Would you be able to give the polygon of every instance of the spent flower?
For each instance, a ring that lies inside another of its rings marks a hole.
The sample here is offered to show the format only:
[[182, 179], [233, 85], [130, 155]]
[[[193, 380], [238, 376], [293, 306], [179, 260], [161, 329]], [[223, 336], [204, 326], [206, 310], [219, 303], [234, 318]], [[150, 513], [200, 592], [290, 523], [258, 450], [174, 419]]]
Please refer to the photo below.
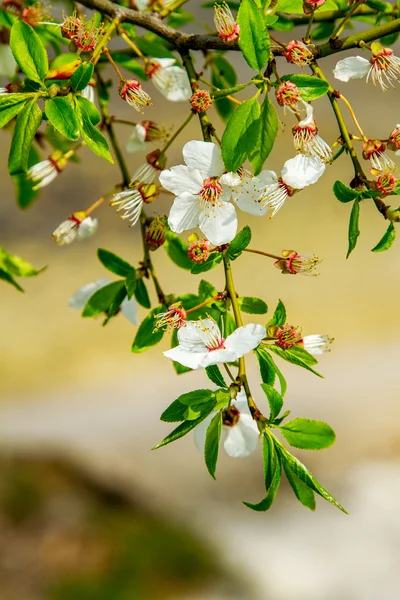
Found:
[[69, 218], [61, 223], [52, 234], [52, 236], [58, 246], [70, 245], [73, 241], [85, 239], [92, 236], [96, 232], [98, 225], [98, 221], [89, 216], [87, 216], [85, 211], [76, 211]]
[[138, 112], [143, 114], [143, 106], [151, 106], [152, 104], [150, 96], [144, 91], [141, 85], [137, 80], [133, 79], [126, 80], [125, 79], [120, 81], [119, 85], [118, 90], [120, 97], [124, 100]]
[[156, 329], [165, 329], [170, 332], [173, 329], [178, 329], [182, 327], [186, 324], [187, 314], [183, 308], [181, 302], [177, 302], [169, 306], [168, 311], [156, 314]]
[[308, 103], [306, 110], [307, 111], [306, 118], [302, 120], [292, 128], [294, 144], [297, 151], [301, 154], [319, 159], [324, 162], [329, 163], [332, 161], [333, 156], [331, 147], [319, 136], [317, 126], [313, 114], [313, 107]]
[[281, 270], [283, 274], [297, 274], [317, 276], [316, 267], [321, 261], [314, 255], [300, 254], [293, 250], [283, 250], [281, 259], [277, 260], [274, 264], [277, 268]]
[[238, 41], [240, 33], [240, 26], [236, 22], [228, 5], [225, 1], [214, 4], [214, 21], [218, 34], [219, 38], [229, 44], [233, 44]]

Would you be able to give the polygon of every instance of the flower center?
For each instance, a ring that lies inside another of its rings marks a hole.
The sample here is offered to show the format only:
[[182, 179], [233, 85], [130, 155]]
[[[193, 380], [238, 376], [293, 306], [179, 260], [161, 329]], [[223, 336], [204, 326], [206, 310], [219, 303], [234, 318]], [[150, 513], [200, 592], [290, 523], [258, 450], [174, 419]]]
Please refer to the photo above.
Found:
[[211, 177], [204, 180], [202, 189], [200, 190], [199, 194], [203, 202], [208, 202], [214, 204], [219, 200], [222, 195], [223, 189], [217, 177]]
[[238, 422], [240, 418], [240, 412], [235, 406], [231, 406], [231, 407], [223, 411], [222, 418], [223, 425], [228, 426], [226, 427], [231, 427], [235, 426]]
[[373, 67], [382, 71], [385, 71], [389, 69], [391, 65], [391, 58], [393, 51], [389, 49], [385, 49], [385, 50], [373, 56], [370, 61]]

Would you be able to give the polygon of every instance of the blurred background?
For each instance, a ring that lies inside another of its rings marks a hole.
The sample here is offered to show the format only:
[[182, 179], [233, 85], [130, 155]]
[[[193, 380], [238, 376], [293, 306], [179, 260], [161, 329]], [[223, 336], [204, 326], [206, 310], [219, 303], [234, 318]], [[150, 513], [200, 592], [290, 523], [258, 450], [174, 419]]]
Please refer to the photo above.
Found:
[[[9, 131], [0, 134], [2, 201], [0, 205], [0, 245], [47, 270], [37, 278], [23, 281], [25, 295], [2, 283], [0, 322], [0, 600], [155, 600], [159, 599], [214, 600], [372, 600], [397, 598], [399, 589], [400, 529], [397, 506], [400, 489], [400, 412], [398, 388], [399, 332], [397, 315], [400, 286], [397, 245], [385, 254], [370, 253], [387, 228], [371, 201], [361, 205], [361, 235], [355, 252], [346, 260], [349, 207], [333, 198], [332, 185], [336, 178], [348, 183], [352, 177], [351, 162], [343, 155], [316, 185], [290, 199], [273, 220], [240, 214], [240, 226], [249, 223], [253, 231], [252, 247], [278, 254], [287, 247], [322, 257], [319, 278], [283, 277], [267, 258], [246, 255], [234, 264], [238, 293], [263, 297], [273, 311], [279, 297], [287, 305], [289, 322], [303, 327], [304, 334], [327, 333], [336, 338], [331, 353], [320, 358], [321, 380], [288, 364], [282, 365], [289, 384], [286, 403], [293, 415], [327, 420], [337, 432], [337, 442], [329, 451], [297, 454], [350, 513], [348, 517], [319, 499], [315, 515], [299, 505], [285, 484], [270, 512], [259, 514], [246, 509], [240, 501], [258, 501], [263, 495], [261, 455], [234, 461], [221, 452], [216, 482], [209, 477], [191, 435], [155, 453], [149, 449], [170, 431], [170, 426], [159, 421], [160, 412], [179, 394], [209, 382], [202, 371], [176, 377], [170, 362], [161, 355], [168, 342], [140, 355], [129, 352], [136, 328], [118, 316], [103, 329], [99, 320], [85, 320], [67, 306], [69, 297], [83, 284], [107, 275], [95, 256], [98, 246], [113, 251], [135, 264], [141, 258], [139, 229], [130, 229], [106, 203], [98, 212], [99, 229], [94, 238], [59, 249], [49, 237], [56, 226], [74, 211], [86, 208], [120, 179], [117, 169], [83, 149], [79, 164], [71, 164], [26, 212], [16, 208], [12, 183], [6, 171]], [[368, 136], [386, 137], [398, 122], [398, 89], [385, 94], [362, 81], [341, 84]], [[152, 256], [165, 291], [194, 292], [200, 279], [172, 265], [161, 248]], [[148, 83], [154, 104], [145, 115], [175, 129], [184, 120], [183, 107], [167, 103]], [[293, 152], [291, 137], [292, 116], [279, 114], [285, 123], [266, 167], [278, 171]], [[327, 97], [315, 102], [315, 113], [322, 137], [331, 143], [339, 136]], [[181, 148], [186, 141], [201, 137], [195, 119], [170, 149], [168, 165], [181, 163]], [[118, 98], [114, 88], [111, 109], [121, 118], [136, 120], [138, 115]], [[241, 82], [251, 74], [238, 55], [233, 60]], [[254, 359], [248, 361], [252, 387], [257, 390], [258, 370]], [[221, 289], [224, 277], [218, 268], [205, 277]], [[166, 215], [172, 198], [164, 196], [153, 209]], [[119, 124], [118, 133], [124, 146], [130, 134], [130, 128]], [[126, 155], [132, 173], [144, 156]], [[329, 77], [337, 60], [329, 58], [321, 64]], [[290, 72], [280, 58], [277, 69]], [[223, 124], [212, 114], [221, 134]], [[282, 33], [279, 38], [287, 42], [292, 36]]]

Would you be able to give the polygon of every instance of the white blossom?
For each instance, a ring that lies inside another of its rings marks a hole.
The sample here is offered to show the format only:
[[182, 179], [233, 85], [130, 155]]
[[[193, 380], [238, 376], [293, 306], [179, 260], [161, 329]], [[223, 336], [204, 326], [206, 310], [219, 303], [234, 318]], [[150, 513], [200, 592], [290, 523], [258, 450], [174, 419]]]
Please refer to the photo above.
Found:
[[98, 224], [98, 220], [89, 216], [85, 218], [85, 214], [83, 211], [74, 213], [73, 215], [59, 225], [53, 233], [52, 236], [56, 243], [60, 246], [68, 245], [76, 240], [80, 241], [92, 236], [97, 230]]
[[350, 57], [340, 60], [333, 71], [335, 78], [347, 82], [351, 79], [360, 79], [366, 77], [367, 83], [370, 77], [374, 85], [379, 84], [384, 92], [395, 86], [395, 83], [400, 82], [400, 58], [395, 56], [391, 48], [385, 48], [377, 42], [373, 42], [372, 47], [373, 52], [370, 60], [360, 56]]
[[[250, 413], [244, 392], [239, 392], [236, 399], [232, 403], [223, 416], [223, 423], [221, 435], [221, 441], [227, 454], [234, 458], [243, 458], [248, 456], [256, 449], [259, 438], [259, 431], [256, 423], [253, 419]], [[196, 445], [201, 452], [204, 452], [204, 448], [207, 429], [214, 415], [215, 414], [211, 414], [195, 428], [194, 432]]]
[[330, 346], [334, 339], [325, 334], [314, 334], [312, 335], [304, 336], [299, 344], [312, 355], [317, 356], [325, 353], [330, 351]]
[[192, 92], [189, 79], [186, 70], [176, 64], [175, 58], [151, 58], [144, 71], [152, 81], [154, 85], [164, 96], [167, 100], [175, 102], [184, 102], [189, 100], [192, 96]]
[[165, 356], [189, 368], [197, 369], [220, 363], [233, 362], [258, 346], [263, 338], [266, 337], [266, 330], [264, 326], [257, 324], [251, 324], [240, 327], [225, 339], [222, 334], [216, 322], [211, 317], [197, 321], [187, 321], [178, 331], [178, 346], [164, 352]]
[[34, 165], [28, 170], [27, 174], [27, 178], [36, 184], [32, 189], [37, 190], [46, 186], [52, 182], [56, 178], [60, 171], [57, 165], [57, 162], [51, 159], [46, 159]]
[[[82, 310], [91, 296], [97, 291], [110, 283], [107, 279], [100, 279], [95, 282], [86, 284], [79, 289], [70, 299], [68, 303], [70, 307], [78, 310]], [[133, 298], [129, 299], [125, 298], [121, 304], [120, 309], [125, 318], [135, 325], [138, 325], [138, 306], [136, 300]]]

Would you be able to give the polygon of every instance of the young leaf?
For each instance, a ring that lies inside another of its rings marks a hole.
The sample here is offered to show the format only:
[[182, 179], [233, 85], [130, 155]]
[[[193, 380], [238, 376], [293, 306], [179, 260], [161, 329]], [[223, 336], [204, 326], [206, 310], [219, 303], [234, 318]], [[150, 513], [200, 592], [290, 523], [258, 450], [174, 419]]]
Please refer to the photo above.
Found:
[[159, 419], [165, 422], [179, 422], [185, 420], [185, 414], [188, 407], [180, 402], [179, 399], [176, 399], [164, 410]]
[[283, 404], [283, 398], [272, 386], [262, 382], [261, 386], [267, 398], [269, 405], [270, 411], [269, 420], [273, 422], [279, 414], [282, 408]]
[[291, 469], [287, 461], [282, 461], [285, 474], [288, 481], [295, 495], [300, 502], [306, 507], [313, 511], [315, 511], [316, 506], [315, 495], [312, 489], [309, 488]]
[[208, 413], [203, 414], [195, 420], [189, 420], [182, 423], [165, 438], [158, 444], [152, 448], [154, 450], [164, 446], [182, 437], [192, 430], [201, 422], [211, 413], [213, 409], [211, 408]]
[[209, 282], [205, 280], [201, 280], [198, 287], [198, 295], [200, 302], [202, 302], [208, 299], [216, 296], [218, 292], [214, 285]]
[[89, 298], [84, 307], [82, 313], [82, 317], [94, 317], [100, 314], [106, 313], [113, 303], [115, 299], [123, 288], [125, 292], [124, 281], [115, 281], [99, 289]]
[[83, 102], [84, 98], [76, 97], [76, 101], [75, 105], [78, 109], [77, 114], [80, 125], [80, 130], [82, 138], [90, 149], [99, 156], [106, 159], [112, 164], [115, 164], [110, 153], [107, 141], [103, 134], [93, 125], [90, 114], [87, 109], [85, 103]]
[[82, 91], [89, 83], [93, 76], [94, 68], [93, 63], [89, 62], [83, 62], [76, 70], [73, 74], [71, 78], [71, 87], [76, 91]]
[[287, 463], [289, 467], [299, 478], [304, 483], [310, 488], [347, 515], [347, 512], [331, 495], [318, 481], [306, 467], [297, 458], [290, 454], [288, 450], [274, 437], [274, 444], [283, 464]]
[[281, 394], [282, 398], [285, 395], [287, 388], [286, 380], [270, 354], [263, 348], [259, 347], [256, 351], [256, 355], [259, 363], [261, 377], [263, 382], [271, 386], [274, 385], [276, 374], [280, 382]]
[[[273, 344], [273, 345], [268, 346], [268, 350], [269, 350], [275, 353], [285, 360], [289, 362], [298, 366], [302, 367], [311, 372], [319, 377], [323, 378], [323, 376], [314, 370], [310, 365], [309, 358], [305, 358], [304, 354], [298, 352], [298, 347], [294, 350], [295, 347], [291, 348], [285, 349]], [[307, 356], [311, 356], [308, 352]], [[305, 353], [304, 349], [299, 349], [304, 351]]]
[[164, 330], [155, 327], [156, 323], [155, 316], [165, 308], [163, 307], [157, 307], [148, 313], [148, 314], [139, 326], [134, 340], [132, 346], [132, 352], [137, 353], [141, 353], [160, 342], [164, 334]]
[[335, 196], [339, 201], [343, 203], [347, 203], [352, 201], [360, 197], [361, 193], [360, 191], [350, 188], [345, 185], [341, 181], [337, 180], [333, 186], [333, 191]]
[[[7, 105], [0, 104], [0, 128], [4, 127], [8, 122], [12, 119], [24, 108], [26, 101], [25, 99], [18, 98], [18, 100], [10, 104], [5, 104]], [[14, 96], [25, 96], [22, 94], [11, 94]], [[15, 97], [14, 100], [17, 100]]]
[[266, 303], [262, 299], [253, 297], [239, 297], [238, 302], [240, 309], [244, 312], [251, 314], [264, 314], [268, 312], [268, 307]]
[[286, 322], [287, 315], [286, 314], [286, 309], [282, 301], [280, 299], [277, 306], [271, 319], [267, 324], [267, 328], [271, 326], [275, 326], [279, 327], [283, 326]]
[[265, 485], [267, 493], [266, 497], [256, 505], [248, 502], [244, 502], [245, 505], [255, 511], [266, 511], [270, 508], [274, 501], [278, 491], [281, 479], [281, 466], [279, 458], [275, 450], [272, 440], [268, 434], [263, 434], [264, 475]]
[[279, 120], [275, 106], [271, 103], [267, 95], [266, 95], [262, 104], [261, 107], [259, 123], [259, 132], [256, 143], [249, 157], [249, 159], [254, 170], [254, 175], [258, 175], [261, 171], [265, 161], [268, 157], [272, 150], [279, 130]]
[[229, 259], [233, 261], [237, 259], [241, 254], [246, 247], [250, 244], [251, 238], [251, 231], [250, 227], [246, 225], [235, 237], [231, 242], [228, 248], [227, 253]]
[[131, 299], [135, 292], [137, 284], [136, 271], [132, 266], [132, 271], [130, 271], [126, 277], [125, 284], [125, 285], [127, 292], [128, 298]]
[[50, 122], [59, 133], [68, 139], [74, 141], [79, 138], [79, 124], [74, 110], [66, 97], [56, 97], [45, 101], [45, 113]]
[[109, 321], [118, 311], [122, 303], [126, 297], [127, 293], [125, 285], [123, 285], [116, 294], [106, 312], [105, 318], [103, 322], [104, 327]]
[[208, 377], [213, 383], [219, 387], [223, 388], [227, 388], [228, 387], [218, 366], [216, 365], [212, 365], [205, 368], [206, 373]]
[[387, 230], [384, 235], [378, 243], [372, 250], [372, 252], [381, 252], [389, 249], [393, 244], [395, 240], [396, 235], [396, 231], [394, 226], [391, 221]]
[[360, 202], [357, 198], [354, 202], [350, 216], [348, 235], [348, 249], [347, 253], [346, 258], [348, 258], [350, 254], [354, 249], [357, 243], [358, 238], [360, 233], [359, 226]]
[[198, 389], [200, 390], [195, 390], [191, 392], [183, 394], [177, 399], [186, 406], [197, 406], [202, 403], [208, 401], [214, 397], [215, 395], [213, 391], [208, 389]]
[[9, 154], [8, 163], [8, 168], [11, 175], [15, 175], [21, 173], [25, 173], [28, 169], [28, 160], [35, 134], [42, 120], [42, 112], [37, 104], [35, 99], [27, 102], [19, 114], [17, 118]]
[[167, 237], [163, 246], [167, 254], [172, 261], [178, 266], [182, 268], [190, 271], [193, 267], [193, 263], [188, 257], [188, 244], [183, 241], [179, 236], [172, 232], [168, 232]]
[[302, 418], [298, 418], [287, 422], [279, 428], [282, 434], [291, 446], [302, 449], [315, 450], [323, 449], [332, 445], [335, 440], [335, 434], [331, 427], [326, 423], [321, 421], [313, 420]]
[[240, 27], [240, 32], [239, 45], [244, 57], [251, 68], [257, 71], [261, 71], [265, 66], [269, 60], [270, 44], [266, 23], [265, 22], [264, 13], [254, 0], [242, 0], [240, 6], [237, 17], [237, 21]]
[[20, 256], [12, 255], [7, 253], [4, 248], [0, 247], [0, 268], [10, 274], [10, 275], [22, 277], [31, 277], [36, 276], [43, 271], [45, 267], [38, 270], [34, 268], [31, 264]]
[[99, 248], [97, 252], [97, 256], [106, 269], [119, 276], [124, 277], [128, 277], [128, 275], [135, 274], [135, 268], [128, 263], [117, 255], [107, 250]]
[[205, 262], [192, 264], [191, 271], [192, 274], [199, 274], [210, 270], [214, 268], [220, 264], [223, 258], [221, 252], [212, 252], [209, 257]]
[[9, 273], [0, 268], [0, 280], [6, 281], [7, 282], [14, 286], [18, 291], [23, 292], [24, 292], [23, 288], [21, 287]]
[[150, 298], [147, 289], [142, 277], [136, 280], [136, 284], [134, 292], [135, 297], [138, 303], [145, 308], [149, 309], [151, 306]]
[[22, 20], [17, 20], [11, 28], [10, 45], [14, 58], [24, 74], [32, 81], [42, 82], [48, 71], [48, 60], [47, 53], [39, 37], [33, 28]]
[[215, 473], [217, 464], [222, 424], [222, 410], [214, 416], [209, 425], [206, 432], [206, 437], [204, 451], [205, 462], [209, 473], [215, 480]]
[[222, 138], [221, 150], [225, 166], [228, 171], [237, 171], [238, 169], [252, 153], [256, 144], [259, 133], [259, 123], [260, 109], [257, 98], [255, 97], [243, 102], [235, 111], [230, 118]]
[[291, 80], [298, 88], [302, 99], [306, 102], [310, 102], [324, 95], [328, 92], [329, 86], [328, 82], [323, 80], [318, 77], [305, 74], [294, 74], [292, 75], [284, 76], [281, 80]]

